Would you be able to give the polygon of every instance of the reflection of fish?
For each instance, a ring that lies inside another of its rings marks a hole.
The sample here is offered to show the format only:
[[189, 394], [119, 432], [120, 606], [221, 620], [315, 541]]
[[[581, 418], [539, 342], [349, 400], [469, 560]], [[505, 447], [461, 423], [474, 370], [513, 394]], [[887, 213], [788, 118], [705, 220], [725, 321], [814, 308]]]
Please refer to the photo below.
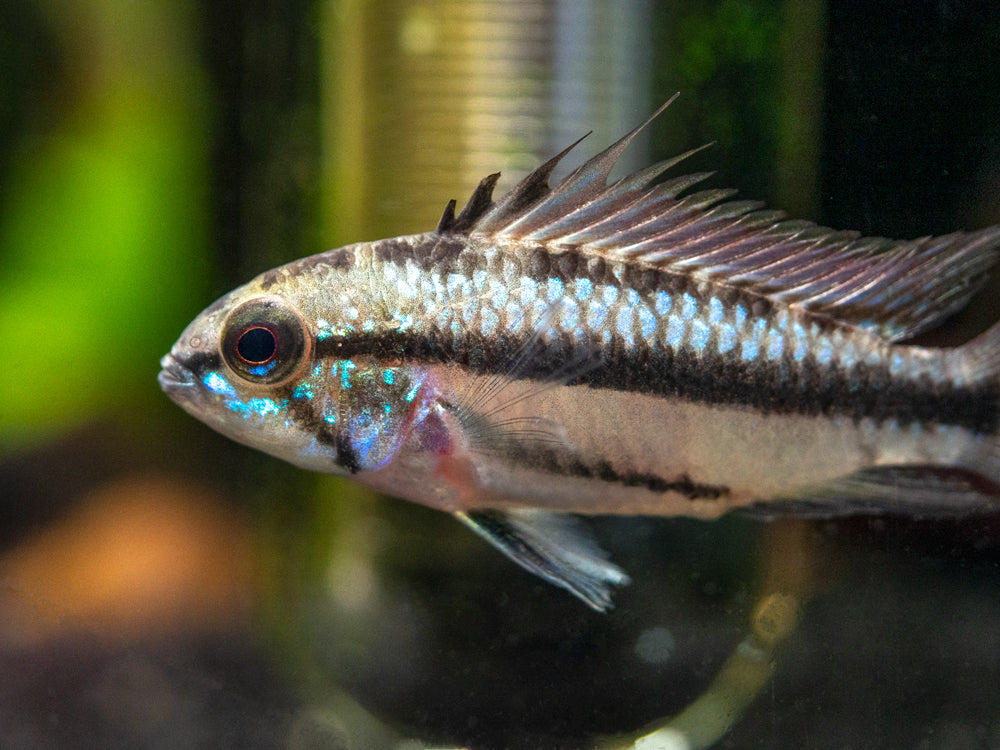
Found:
[[960, 348], [935, 350], [903, 343], [965, 305], [999, 255], [1000, 227], [912, 241], [872, 239], [789, 220], [719, 189], [685, 194], [704, 173], [651, 184], [681, 156], [606, 185], [608, 174], [638, 128], [549, 189], [547, 180], [563, 151], [494, 203], [490, 196], [498, 174], [485, 178], [457, 217], [451, 203], [434, 232], [341, 247], [267, 272], [217, 301], [193, 321], [161, 364], [160, 384], [182, 407], [223, 434], [308, 469], [344, 474], [379, 490], [452, 512], [521, 564], [601, 609], [609, 605], [608, 585], [628, 581], [567, 518], [549, 513], [690, 515], [706, 519], [745, 505], [791, 512], [958, 512], [987, 508], [1000, 494], [1000, 326]]

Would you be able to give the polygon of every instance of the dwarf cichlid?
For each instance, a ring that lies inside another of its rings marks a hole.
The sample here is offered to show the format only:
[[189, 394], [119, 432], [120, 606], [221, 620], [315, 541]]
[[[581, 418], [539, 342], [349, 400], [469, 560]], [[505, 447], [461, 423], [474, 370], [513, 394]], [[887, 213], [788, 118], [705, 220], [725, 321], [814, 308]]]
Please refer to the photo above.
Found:
[[961, 513], [995, 508], [1000, 498], [1000, 326], [957, 348], [928, 348], [905, 343], [966, 305], [1000, 255], [1000, 227], [909, 241], [870, 238], [790, 219], [719, 189], [691, 192], [707, 173], [660, 180], [685, 154], [607, 184], [616, 159], [647, 122], [549, 188], [549, 176], [568, 149], [533, 171], [500, 200], [491, 199], [498, 174], [486, 176], [458, 215], [452, 200], [434, 231], [338, 248], [270, 270], [216, 301], [193, 321], [161, 362], [160, 385], [183, 409], [234, 440], [312, 470], [346, 475], [374, 489], [452, 513], [526, 568], [567, 589], [598, 610], [610, 607], [609, 587], [629, 580], [565, 514], [656, 514], [713, 518], [742, 506], [776, 512], [833, 514], [872, 511]]

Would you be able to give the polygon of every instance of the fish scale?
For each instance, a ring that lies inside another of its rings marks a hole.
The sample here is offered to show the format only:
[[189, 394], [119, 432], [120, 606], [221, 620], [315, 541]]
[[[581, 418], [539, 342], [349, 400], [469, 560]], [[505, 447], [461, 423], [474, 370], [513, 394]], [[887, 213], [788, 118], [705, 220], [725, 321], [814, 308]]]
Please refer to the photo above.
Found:
[[716, 188], [687, 194], [707, 173], [656, 181], [688, 153], [609, 183], [614, 162], [648, 121], [550, 187], [549, 176], [569, 149], [546, 162], [497, 201], [491, 195], [499, 175], [485, 177], [460, 213], [452, 200], [434, 231], [345, 246], [267, 271], [214, 303], [191, 323], [161, 363], [160, 383], [169, 396], [195, 417], [241, 442], [311, 470], [344, 474], [374, 489], [450, 512], [518, 563], [602, 611], [611, 606], [610, 587], [629, 580], [565, 514], [653, 514], [713, 518], [740, 508], [807, 515], [889, 511], [918, 515], [994, 511], [1000, 499], [1000, 325], [959, 348], [928, 348], [905, 343], [965, 305], [1000, 256], [1000, 227], [904, 241], [865, 237], [797, 221]]

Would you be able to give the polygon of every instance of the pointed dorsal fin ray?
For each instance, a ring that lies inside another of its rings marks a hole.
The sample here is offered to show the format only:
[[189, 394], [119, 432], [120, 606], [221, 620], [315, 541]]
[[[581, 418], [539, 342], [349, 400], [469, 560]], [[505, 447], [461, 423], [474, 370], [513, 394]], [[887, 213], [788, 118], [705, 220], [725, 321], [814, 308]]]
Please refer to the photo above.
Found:
[[451, 203], [438, 225], [438, 232], [484, 237], [490, 240], [542, 245], [552, 249], [635, 263], [751, 290], [781, 304], [794, 306], [872, 330], [892, 342], [906, 339], [933, 327], [966, 304], [1000, 256], [1000, 227], [901, 241], [830, 229], [807, 221], [786, 219], [781, 212], [764, 209], [759, 202], [729, 200], [736, 191], [715, 189], [691, 193], [684, 192], [711, 175], [704, 172], [657, 182], [659, 176], [695, 151], [653, 165], [608, 185], [608, 176], [631, 141], [675, 99], [676, 95], [633, 131], [581, 165], [552, 188], [548, 183], [553, 170], [578, 141], [530, 173], [514, 188], [494, 203], [491, 196], [498, 174], [485, 178], [457, 218]]

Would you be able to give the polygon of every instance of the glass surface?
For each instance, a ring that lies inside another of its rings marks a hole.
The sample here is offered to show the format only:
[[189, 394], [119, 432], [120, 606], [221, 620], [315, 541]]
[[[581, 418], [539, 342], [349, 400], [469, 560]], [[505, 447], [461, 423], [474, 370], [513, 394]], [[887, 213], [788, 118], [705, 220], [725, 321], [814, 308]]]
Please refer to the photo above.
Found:
[[[601, 149], [678, 91], [681, 95], [625, 157], [629, 169], [714, 141], [671, 174], [715, 170], [710, 187], [731, 187], [800, 218], [880, 236], [919, 237], [1000, 223], [1000, 14], [987, 3], [924, 3], [893, 9], [860, 3], [776, 2], [294, 2], [145, 4], [14, 0], [0, 5], [0, 319], [6, 345], [0, 377], [0, 745], [6, 748], [72, 747], [627, 748], [640, 735], [670, 725], [639, 748], [1000, 748], [1000, 515], [926, 519], [897, 516], [767, 520], [736, 513], [710, 524], [681, 518], [587, 518], [602, 547], [632, 578], [609, 614], [597, 614], [560, 590], [528, 575], [445, 514], [301, 471], [226, 440], [174, 407], [156, 385], [158, 362], [187, 323], [213, 299], [265, 269], [341, 244], [433, 229], [449, 198], [463, 203], [481, 177], [502, 169], [501, 190], [590, 129], [570, 166]], [[1000, 318], [996, 279], [954, 321], [923, 343], [959, 343]]]

